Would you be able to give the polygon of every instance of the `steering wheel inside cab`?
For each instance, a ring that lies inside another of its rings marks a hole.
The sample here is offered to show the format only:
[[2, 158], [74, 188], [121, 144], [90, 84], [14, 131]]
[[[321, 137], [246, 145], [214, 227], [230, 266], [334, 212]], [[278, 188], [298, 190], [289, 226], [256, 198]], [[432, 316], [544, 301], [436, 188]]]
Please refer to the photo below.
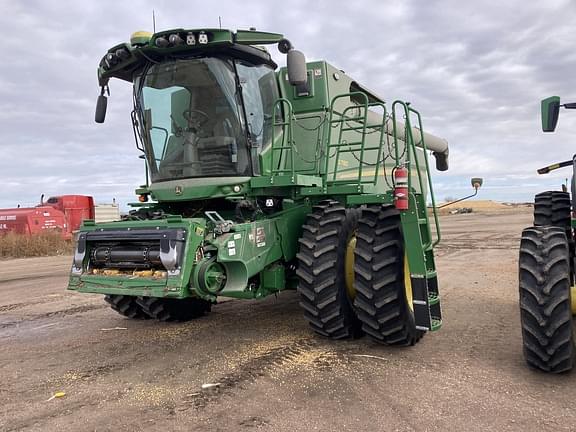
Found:
[[182, 114], [184, 118], [188, 123], [188, 128], [196, 131], [201, 128], [209, 120], [209, 116], [203, 111], [196, 109], [188, 109], [190, 110], [185, 110]]

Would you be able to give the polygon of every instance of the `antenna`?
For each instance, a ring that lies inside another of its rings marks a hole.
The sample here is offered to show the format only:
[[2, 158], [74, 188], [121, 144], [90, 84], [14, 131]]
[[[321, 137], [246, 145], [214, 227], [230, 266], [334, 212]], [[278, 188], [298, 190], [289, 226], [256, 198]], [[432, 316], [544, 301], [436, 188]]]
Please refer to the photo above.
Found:
[[153, 20], [153, 32], [156, 33], [156, 28], [155, 13], [154, 8], [152, 12]]
[[222, 28], [222, 23], [221, 16], [218, 17], [219, 21], [219, 27], [221, 31]]

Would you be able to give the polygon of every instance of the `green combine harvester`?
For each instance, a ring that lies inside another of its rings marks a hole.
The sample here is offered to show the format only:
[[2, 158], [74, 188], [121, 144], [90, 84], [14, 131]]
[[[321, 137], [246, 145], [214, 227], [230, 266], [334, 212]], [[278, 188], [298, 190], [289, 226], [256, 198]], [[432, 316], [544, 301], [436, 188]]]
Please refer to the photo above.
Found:
[[[151, 34], [137, 31], [129, 42], [112, 47], [100, 62], [98, 75], [101, 91], [96, 110], [96, 122], [104, 122], [111, 77], [133, 83], [132, 123], [138, 148], [147, 166], [147, 183], [136, 190], [140, 201], [123, 221], [97, 224], [86, 220], [79, 233], [68, 289], [86, 293], [101, 293], [113, 309], [128, 318], [184, 321], [206, 314], [219, 296], [246, 299], [260, 299], [290, 289], [298, 291], [305, 318], [316, 333], [336, 339], [359, 336], [364, 333], [387, 345], [414, 345], [427, 331], [439, 330], [442, 321], [433, 249], [440, 239], [436, 212], [432, 217], [437, 228], [432, 231], [427, 206], [427, 195], [434, 205], [427, 153], [432, 151], [439, 171], [448, 169], [448, 143], [423, 131], [420, 114], [407, 102], [397, 101], [389, 104], [337, 68], [323, 61], [308, 62], [281, 34], [217, 29], [177, 29]], [[287, 67], [279, 69], [264, 46], [274, 44], [287, 56]]]
[[[576, 189], [575, 185], [576, 169], [576, 156], [569, 160], [538, 169], [538, 174], [546, 174], [554, 170], [565, 167], [572, 167], [571, 195], [563, 184], [561, 190], [541, 192], [535, 196], [533, 226], [525, 229], [522, 234], [519, 258], [519, 277], [520, 307], [524, 357], [530, 367], [546, 372], [557, 373], [570, 371], [574, 366], [576, 358], [576, 347], [574, 341], [573, 316], [576, 312], [576, 300], [575, 243], [574, 228], [576, 227], [575, 210]], [[544, 132], [553, 132], [556, 127], [561, 106], [567, 109], [576, 109], [576, 103], [560, 104], [559, 96], [553, 96], [541, 101], [542, 128]]]

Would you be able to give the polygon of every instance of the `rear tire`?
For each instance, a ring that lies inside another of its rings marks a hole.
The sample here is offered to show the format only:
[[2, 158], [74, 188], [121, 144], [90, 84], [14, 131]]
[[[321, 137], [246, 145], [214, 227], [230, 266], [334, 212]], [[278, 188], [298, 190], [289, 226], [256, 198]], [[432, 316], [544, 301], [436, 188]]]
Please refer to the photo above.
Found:
[[148, 319], [151, 317], [144, 312], [142, 308], [137, 302], [137, 297], [132, 296], [118, 295], [106, 295], [105, 300], [110, 306], [113, 310], [122, 315], [129, 318], [134, 319]]
[[303, 226], [303, 234], [299, 240], [300, 246], [297, 256], [298, 266], [296, 273], [299, 280], [297, 289], [300, 296], [300, 305], [304, 311], [304, 316], [313, 330], [320, 335], [336, 339], [359, 337], [361, 324], [356, 317], [346, 288], [345, 265], [347, 246], [357, 227], [358, 209], [347, 209], [337, 201], [327, 200], [316, 205]]
[[404, 273], [404, 262], [405, 256], [404, 243], [399, 212], [392, 206], [372, 206], [363, 209], [358, 228], [355, 255], [355, 284], [357, 293], [354, 303], [358, 316], [362, 323], [362, 329], [376, 341], [387, 345], [410, 346], [416, 344], [426, 332], [416, 329], [413, 310], [411, 309], [406, 291], [406, 281]]
[[571, 370], [574, 366], [575, 356], [571, 308], [569, 247], [564, 228], [560, 227], [533, 227], [523, 230], [519, 258], [519, 298], [522, 330], [524, 356], [529, 366], [546, 372], [559, 373]]
[[188, 321], [203, 316], [211, 310], [211, 302], [197, 298], [174, 299], [168, 298], [142, 297], [137, 300], [143, 311], [151, 317], [157, 320], [166, 322], [177, 321], [177, 322]]
[[547, 191], [537, 194], [535, 197], [534, 210], [534, 226], [555, 226], [570, 229], [571, 223], [571, 201], [569, 192], [555, 191]]

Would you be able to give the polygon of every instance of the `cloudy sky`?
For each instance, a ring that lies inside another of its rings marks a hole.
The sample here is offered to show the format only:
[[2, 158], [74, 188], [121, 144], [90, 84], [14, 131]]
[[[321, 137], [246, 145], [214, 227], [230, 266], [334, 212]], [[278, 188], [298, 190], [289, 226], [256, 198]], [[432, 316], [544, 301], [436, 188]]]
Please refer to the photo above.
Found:
[[[131, 100], [129, 84], [113, 81], [106, 124], [94, 124], [94, 103], [98, 94], [96, 66], [107, 49], [128, 39], [135, 30], [152, 30], [152, 9], [156, 10], [156, 29], [216, 27], [221, 15], [223, 28], [244, 29], [251, 27], [285, 34], [311, 60], [324, 58], [388, 100], [405, 99], [424, 114], [424, 128], [450, 141], [450, 171], [434, 174], [437, 198], [458, 197], [470, 191], [469, 176], [485, 177], [481, 198], [505, 201], [528, 201], [538, 191], [558, 187], [570, 173], [567, 169], [552, 175], [536, 176], [535, 168], [572, 157], [576, 135], [576, 112], [562, 110], [557, 133], [544, 135], [540, 129], [539, 102], [543, 97], [560, 94], [565, 102], [576, 102], [576, 2], [565, 0], [530, 2], [521, 0], [470, 2], [455, 0], [384, 0], [344, 2], [339, 0], [251, 1], [66, 1], [0, 0], [3, 57], [0, 66], [0, 207], [36, 204], [41, 193], [48, 195], [75, 193], [93, 195], [97, 202], [110, 202], [114, 198], [124, 205], [134, 200], [133, 189], [144, 182], [144, 168], [134, 144], [129, 116]], [[273, 47], [275, 58], [282, 64], [282, 58]]]

